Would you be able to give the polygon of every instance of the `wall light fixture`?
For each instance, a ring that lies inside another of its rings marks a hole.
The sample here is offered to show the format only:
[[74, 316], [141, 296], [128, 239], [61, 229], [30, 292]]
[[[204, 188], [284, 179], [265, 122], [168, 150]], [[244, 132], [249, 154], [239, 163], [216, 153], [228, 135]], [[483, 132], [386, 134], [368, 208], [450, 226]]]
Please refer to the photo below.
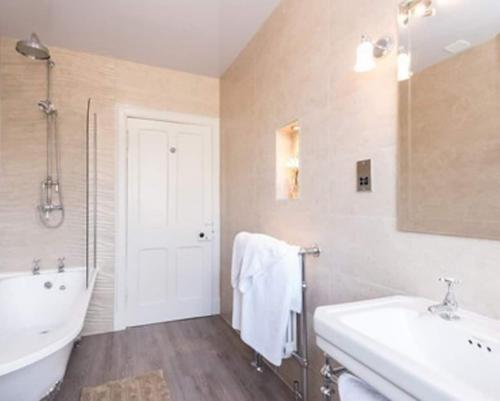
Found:
[[394, 45], [392, 38], [389, 35], [381, 38], [373, 43], [367, 35], [363, 35], [357, 49], [356, 63], [353, 69], [357, 72], [367, 72], [373, 70], [376, 66], [375, 60], [384, 57], [390, 53]]
[[411, 16], [422, 17], [428, 17], [436, 15], [436, 9], [434, 6], [434, 0], [404, 0], [399, 3], [399, 14], [398, 18], [401, 25], [405, 26], [409, 23]]

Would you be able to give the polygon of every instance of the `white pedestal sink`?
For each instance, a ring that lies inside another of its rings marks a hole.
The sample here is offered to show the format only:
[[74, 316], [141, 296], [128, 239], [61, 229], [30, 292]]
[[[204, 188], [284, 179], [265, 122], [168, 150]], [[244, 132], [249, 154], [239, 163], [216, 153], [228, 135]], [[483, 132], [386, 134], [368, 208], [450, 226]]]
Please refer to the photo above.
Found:
[[436, 302], [420, 298], [396, 296], [352, 303], [320, 307], [315, 311], [314, 322], [317, 345], [351, 372], [367, 382], [393, 401], [417, 400], [422, 401], [500, 401], [500, 322], [459, 309], [460, 320], [449, 321], [428, 312], [427, 308]]

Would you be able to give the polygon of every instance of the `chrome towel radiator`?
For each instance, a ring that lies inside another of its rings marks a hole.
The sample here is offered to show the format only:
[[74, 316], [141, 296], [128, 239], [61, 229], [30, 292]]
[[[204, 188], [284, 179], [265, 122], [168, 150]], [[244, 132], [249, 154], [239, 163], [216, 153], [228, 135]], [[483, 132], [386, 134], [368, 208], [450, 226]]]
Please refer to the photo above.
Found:
[[[309, 401], [309, 375], [308, 370], [309, 366], [308, 351], [307, 313], [307, 293], [306, 270], [306, 257], [310, 255], [315, 257], [319, 257], [321, 252], [319, 246], [315, 246], [307, 248], [300, 248], [299, 253], [301, 266], [302, 288], [302, 313], [296, 315], [297, 321], [297, 350], [292, 353], [293, 359], [297, 361], [301, 369], [301, 382], [295, 380], [293, 386], [294, 396], [295, 400]], [[256, 352], [255, 359], [252, 364], [259, 372], [263, 372], [262, 365], [262, 357]]]

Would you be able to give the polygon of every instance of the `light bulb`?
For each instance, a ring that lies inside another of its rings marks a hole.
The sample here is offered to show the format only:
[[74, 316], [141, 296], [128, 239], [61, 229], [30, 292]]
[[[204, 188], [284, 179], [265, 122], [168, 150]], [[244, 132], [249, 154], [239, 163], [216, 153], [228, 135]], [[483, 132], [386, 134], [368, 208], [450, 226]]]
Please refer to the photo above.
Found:
[[411, 70], [411, 55], [403, 48], [399, 50], [398, 57], [398, 81], [403, 81], [408, 80], [411, 76], [412, 75]]
[[357, 48], [357, 56], [356, 63], [353, 69], [357, 72], [367, 72], [373, 70], [376, 66], [373, 53], [374, 47], [371, 41], [365, 36], [363, 36], [361, 41]]
[[436, 9], [433, 5], [433, 0], [429, 0], [425, 1], [423, 0], [413, 8], [413, 15], [417, 16], [418, 17], [424, 17], [435, 16], [436, 14]]
[[419, 3], [414, 9], [413, 11], [414, 15], [418, 17], [422, 17], [426, 15], [427, 11], [427, 6], [423, 3]]

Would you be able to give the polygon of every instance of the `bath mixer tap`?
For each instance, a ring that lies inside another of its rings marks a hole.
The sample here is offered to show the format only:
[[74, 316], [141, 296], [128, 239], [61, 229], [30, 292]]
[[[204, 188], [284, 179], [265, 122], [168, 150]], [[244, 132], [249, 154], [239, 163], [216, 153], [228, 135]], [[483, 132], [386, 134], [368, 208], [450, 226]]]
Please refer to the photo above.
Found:
[[63, 273], [65, 270], [65, 257], [62, 257], [57, 259], [58, 264], [57, 267], [58, 273]]
[[33, 259], [32, 266], [32, 271], [33, 275], [39, 275], [40, 273], [40, 265], [41, 259]]
[[438, 314], [442, 318], [446, 320], [459, 320], [461, 316], [457, 315], [458, 305], [455, 294], [454, 289], [456, 285], [460, 284], [460, 281], [452, 278], [447, 278], [441, 277], [438, 281], [444, 282], [447, 286], [447, 292], [443, 301], [440, 304], [429, 306], [428, 311], [434, 314]]

